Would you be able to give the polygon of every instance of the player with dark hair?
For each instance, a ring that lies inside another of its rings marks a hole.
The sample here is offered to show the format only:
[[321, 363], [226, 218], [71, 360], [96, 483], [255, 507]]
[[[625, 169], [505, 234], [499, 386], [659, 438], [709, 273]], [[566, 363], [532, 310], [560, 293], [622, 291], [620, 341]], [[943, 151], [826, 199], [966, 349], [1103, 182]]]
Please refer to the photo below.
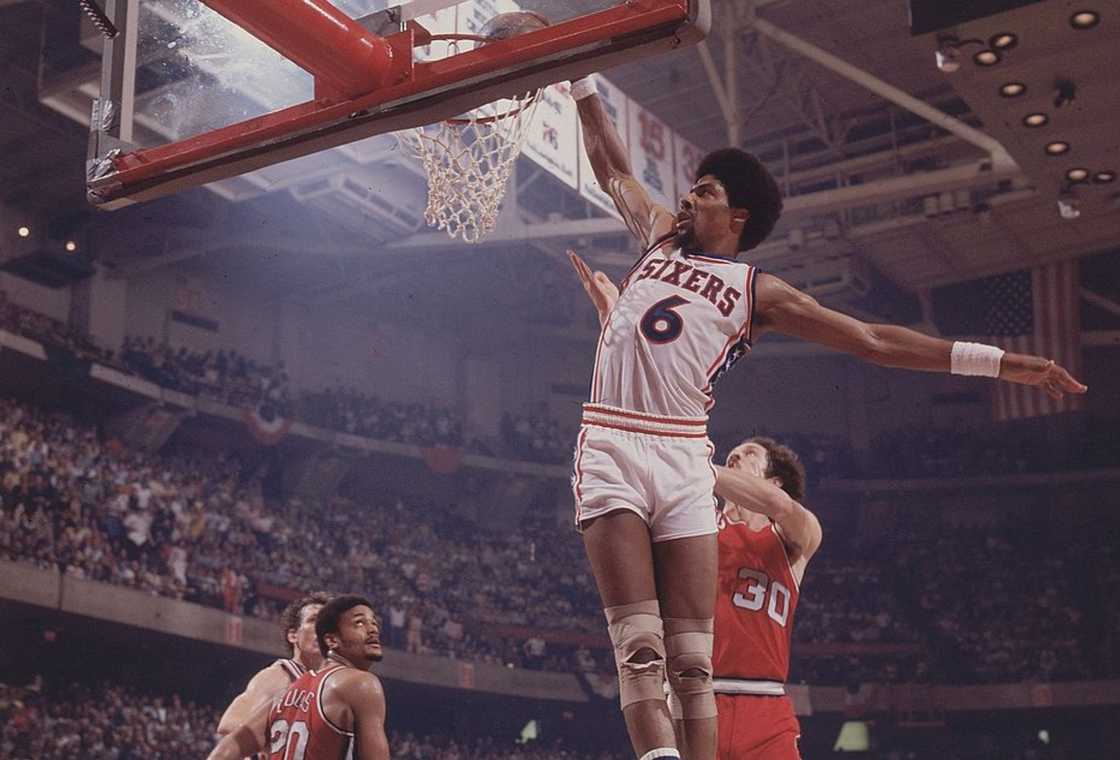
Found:
[[319, 591], [300, 597], [289, 604], [281, 614], [281, 627], [285, 643], [289, 651], [289, 657], [275, 661], [255, 674], [248, 683], [244, 691], [233, 700], [222, 715], [217, 730], [219, 737], [229, 734], [244, 722], [261, 704], [270, 704], [284, 693], [295, 680], [308, 670], [318, 667], [322, 659], [315, 637], [316, 617], [321, 607], [330, 600], [331, 596], [328, 592]]
[[[713, 681], [718, 713], [718, 760], [799, 760], [797, 741], [800, 731], [791, 701], [785, 694], [795, 613], [806, 567], [821, 544], [822, 530], [817, 517], [801, 505], [805, 488], [805, 471], [796, 453], [770, 438], [754, 437], [736, 446], [726, 458], [726, 467], [717, 467], [716, 493], [724, 500], [718, 520], [718, 588], [714, 630]], [[679, 701], [670, 694], [671, 711], [676, 719], [683, 718]]]
[[210, 760], [236, 760], [265, 748], [270, 760], [337, 760], [342, 757], [360, 760], [389, 760], [389, 747], [385, 732], [386, 703], [381, 681], [368, 669], [381, 659], [380, 626], [371, 603], [361, 596], [345, 595], [334, 598], [320, 609], [316, 624], [316, 639], [323, 658], [322, 667], [304, 673], [273, 703], [256, 709], [247, 722], [222, 740], [210, 755]]
[[631, 171], [629, 155], [600, 100], [593, 78], [572, 82], [587, 154], [599, 185], [610, 195], [629, 229], [642, 242], [643, 252], [618, 289], [572, 253], [572, 262], [597, 306], [607, 303], [590, 390], [576, 447], [573, 478], [576, 517], [604, 607], [619, 673], [620, 700], [633, 747], [639, 758], [680, 757], [660, 684], [666, 674], [681, 702], [690, 760], [711, 760], [716, 755], [716, 703], [712, 683], [712, 630], [716, 602], [717, 532], [707, 415], [713, 405], [712, 387], [764, 333], [772, 331], [798, 337], [889, 367], [988, 376], [1041, 387], [1055, 397], [1087, 390], [1054, 362], [975, 343], [950, 343], [898, 326], [867, 324], [826, 307], [777, 278], [736, 259], [765, 240], [779, 219], [783, 203], [777, 184], [756, 157], [732, 147], [703, 158], [677, 213], [655, 204]]

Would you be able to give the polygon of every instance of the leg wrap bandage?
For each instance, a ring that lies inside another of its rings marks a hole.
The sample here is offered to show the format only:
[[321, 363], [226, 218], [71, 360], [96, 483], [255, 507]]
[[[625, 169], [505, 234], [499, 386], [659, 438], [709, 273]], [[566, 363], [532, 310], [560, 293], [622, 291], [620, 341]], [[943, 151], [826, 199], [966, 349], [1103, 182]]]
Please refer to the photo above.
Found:
[[623, 708], [635, 702], [654, 699], [664, 700], [663, 688], [666, 652], [663, 636], [663, 627], [658, 603], [655, 599], [631, 604], [605, 608], [609, 631], [615, 655], [619, 676], [621, 704]]
[[674, 716], [688, 720], [715, 718], [717, 713], [712, 681], [713, 619], [693, 619], [669, 618], [664, 620], [666, 648], [669, 662], [668, 677], [674, 698]]

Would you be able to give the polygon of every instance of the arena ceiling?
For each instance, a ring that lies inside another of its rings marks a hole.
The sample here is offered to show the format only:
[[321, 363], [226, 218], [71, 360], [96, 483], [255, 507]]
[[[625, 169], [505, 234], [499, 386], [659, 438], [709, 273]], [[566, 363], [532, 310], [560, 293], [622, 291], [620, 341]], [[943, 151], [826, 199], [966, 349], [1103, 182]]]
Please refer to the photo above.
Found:
[[[902, 289], [912, 290], [1103, 250], [1120, 242], [1120, 185], [1065, 184], [1061, 178], [1070, 160], [1092, 170], [1119, 169], [1120, 93], [1109, 78], [1120, 63], [1120, 0], [1098, 0], [1102, 24], [1074, 41], [1085, 45], [1080, 55], [1070, 55], [1068, 0], [1050, 0], [960, 28], [961, 36], [981, 35], [1006, 23], [1021, 39], [1000, 65], [982, 70], [966, 54], [960, 72], [945, 75], [933, 63], [936, 35], [911, 36], [906, 0], [839, 3], [832, 0], [758, 0], [757, 17], [994, 136], [1014, 161], [989, 174], [991, 155], [983, 148], [951, 134], [760, 32], [745, 1], [714, 0], [718, 30], [705, 46], [608, 73], [613, 82], [696, 144], [709, 149], [736, 140], [765, 157], [793, 195], [777, 235], [755, 255], [759, 264], [805, 284], [823, 267], [831, 274], [858, 261], [876, 268]], [[213, 270], [310, 303], [342, 302], [415, 277], [417, 256], [439, 256], [440, 267], [471, 269], [481, 254], [427, 231], [372, 247], [360, 234], [325, 224], [293, 222], [300, 209], [278, 196], [236, 205], [201, 190], [107, 215], [89, 211], [82, 196], [87, 129], [39, 102], [44, 94], [97, 75], [98, 58], [82, 45], [81, 17], [71, 0], [0, 0], [0, 29], [21, 31], [0, 37], [0, 59], [5, 71], [0, 103], [0, 173], [4, 203], [38, 214], [86, 220], [101, 257], [126, 274], [167, 266]], [[556, 187], [536, 172], [520, 172], [514, 193], [520, 202], [508, 230], [483, 249], [503, 259], [527, 248], [554, 254], [574, 244], [607, 269], [622, 267], [630, 254], [619, 225], [593, 216], [579, 200], [557, 203]], [[1053, 112], [1048, 139], [1070, 139], [1077, 148], [1065, 161], [1041, 161], [1018, 112], [1030, 106]], [[993, 91], [1004, 76], [1032, 84], [1030, 100], [1010, 105]], [[1049, 104], [1059, 78], [1077, 81], [1080, 96], [1073, 106], [1059, 113]], [[1060, 193], [1079, 206], [1080, 218], [1063, 220], [1055, 206]], [[547, 12], [545, 0], [522, 3]]]

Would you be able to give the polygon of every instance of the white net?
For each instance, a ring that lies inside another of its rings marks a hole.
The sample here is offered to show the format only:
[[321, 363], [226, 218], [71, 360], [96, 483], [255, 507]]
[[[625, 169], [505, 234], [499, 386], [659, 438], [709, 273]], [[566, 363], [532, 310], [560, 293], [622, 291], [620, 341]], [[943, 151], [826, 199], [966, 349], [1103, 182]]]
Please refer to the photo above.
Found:
[[494, 229], [503, 199], [517, 159], [533, 121], [540, 94], [539, 90], [479, 110], [467, 117], [402, 133], [403, 143], [422, 160], [429, 182], [426, 223], [470, 243], [479, 243]]

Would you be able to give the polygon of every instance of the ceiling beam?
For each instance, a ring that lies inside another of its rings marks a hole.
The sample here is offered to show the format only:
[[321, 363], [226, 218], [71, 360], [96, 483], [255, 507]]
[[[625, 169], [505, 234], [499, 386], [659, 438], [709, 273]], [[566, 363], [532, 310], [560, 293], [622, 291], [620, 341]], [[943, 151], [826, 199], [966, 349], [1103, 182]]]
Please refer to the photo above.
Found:
[[1096, 331], [1086, 331], [1081, 334], [1081, 345], [1084, 347], [1099, 347], [1120, 348], [1120, 331], [1114, 330], [1100, 330]]
[[1114, 300], [1098, 294], [1085, 288], [1080, 288], [1080, 295], [1083, 300], [1114, 315], [1120, 316], [1120, 303]]
[[995, 164], [1001, 167], [1017, 168], [1017, 164], [1008, 152], [996, 139], [865, 71], [761, 18], [755, 17], [751, 26], [762, 35], [849, 80], [925, 119], [935, 125], [988, 152]]

